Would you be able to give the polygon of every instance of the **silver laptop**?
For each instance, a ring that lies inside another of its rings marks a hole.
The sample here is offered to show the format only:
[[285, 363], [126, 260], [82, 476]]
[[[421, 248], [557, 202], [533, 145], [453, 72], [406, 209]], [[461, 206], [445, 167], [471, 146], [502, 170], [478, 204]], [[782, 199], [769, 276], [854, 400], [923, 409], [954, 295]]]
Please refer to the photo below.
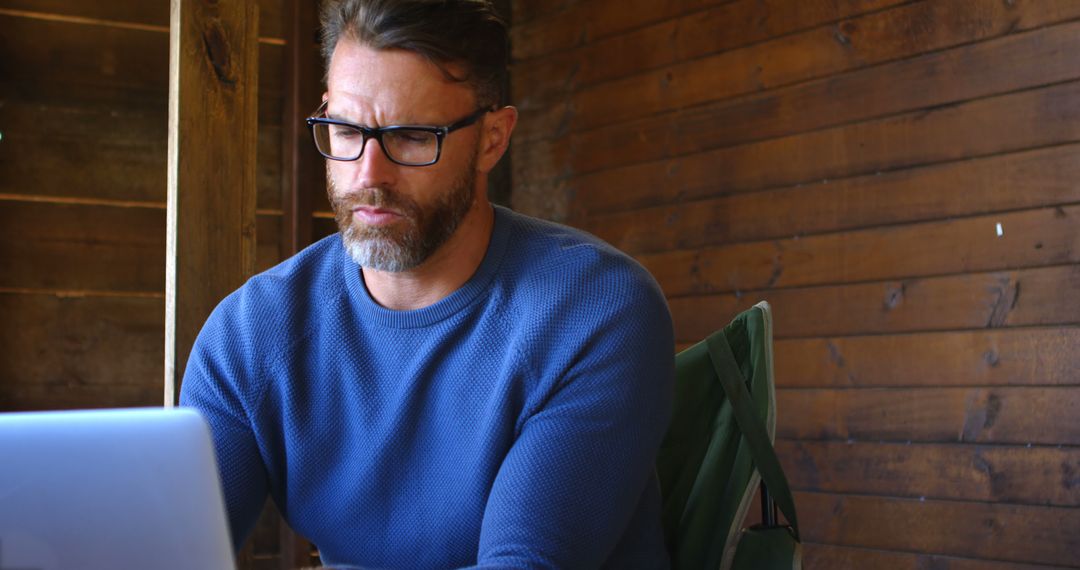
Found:
[[234, 563], [224, 511], [222, 493], [207, 425], [196, 411], [185, 409], [131, 409], [92, 411], [9, 413], [0, 415], [0, 569], [17, 568], [21, 570], [114, 569], [233, 569]]

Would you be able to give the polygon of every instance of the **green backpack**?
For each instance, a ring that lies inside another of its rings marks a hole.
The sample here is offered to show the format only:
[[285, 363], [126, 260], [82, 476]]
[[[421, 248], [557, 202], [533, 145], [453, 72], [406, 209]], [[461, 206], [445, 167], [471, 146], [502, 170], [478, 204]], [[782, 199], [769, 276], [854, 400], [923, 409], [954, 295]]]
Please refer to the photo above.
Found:
[[[802, 557], [794, 501], [771, 442], [775, 436], [775, 392], [772, 367], [772, 331], [770, 306], [765, 301], [738, 315], [729, 325], [676, 356], [676, 381], [673, 419], [658, 456], [657, 468], [663, 494], [663, 523], [674, 570], [799, 569]], [[762, 489], [763, 524], [745, 529], [741, 528], [760, 482]], [[782, 512], [790, 525], [776, 524], [776, 506]]]

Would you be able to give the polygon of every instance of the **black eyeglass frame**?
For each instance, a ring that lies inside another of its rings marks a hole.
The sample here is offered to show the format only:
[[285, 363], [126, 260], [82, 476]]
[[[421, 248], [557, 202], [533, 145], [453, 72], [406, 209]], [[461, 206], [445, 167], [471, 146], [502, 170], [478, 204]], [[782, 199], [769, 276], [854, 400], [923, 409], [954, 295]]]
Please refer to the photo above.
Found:
[[[317, 151], [327, 159], [346, 162], [357, 160], [362, 157], [365, 148], [368, 141], [373, 138], [378, 142], [381, 150], [388, 160], [398, 165], [420, 167], [434, 165], [440, 158], [444, 139], [449, 133], [471, 125], [475, 123], [486, 114], [495, 110], [494, 108], [481, 108], [464, 118], [445, 126], [419, 125], [395, 125], [373, 128], [345, 121], [317, 116], [324, 113], [328, 105], [328, 101], [323, 101], [321, 105], [306, 119], [306, 123], [312, 135], [312, 139]], [[434, 159], [429, 162], [421, 163], [410, 163], [397, 160], [386, 151], [382, 140], [383, 134], [402, 130], [410, 130], [428, 132], [436, 135], [436, 151]], [[337, 125], [353, 128], [362, 134], [362, 140], [359, 152], [352, 158], [331, 156], [321, 150], [314, 130], [316, 124]]]

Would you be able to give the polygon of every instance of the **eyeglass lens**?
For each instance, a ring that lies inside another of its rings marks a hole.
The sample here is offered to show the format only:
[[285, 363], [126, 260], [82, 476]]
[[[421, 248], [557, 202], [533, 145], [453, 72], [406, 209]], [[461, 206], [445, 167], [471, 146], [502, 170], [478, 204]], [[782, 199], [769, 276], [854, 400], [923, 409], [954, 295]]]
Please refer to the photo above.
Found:
[[[381, 149], [394, 161], [406, 164], [426, 164], [435, 161], [438, 155], [438, 137], [436, 133], [414, 129], [403, 128], [381, 132]], [[348, 160], [353, 160], [360, 156], [364, 148], [365, 137], [363, 132], [351, 126], [334, 124], [316, 123], [313, 127], [314, 137], [320, 152], [332, 158]]]

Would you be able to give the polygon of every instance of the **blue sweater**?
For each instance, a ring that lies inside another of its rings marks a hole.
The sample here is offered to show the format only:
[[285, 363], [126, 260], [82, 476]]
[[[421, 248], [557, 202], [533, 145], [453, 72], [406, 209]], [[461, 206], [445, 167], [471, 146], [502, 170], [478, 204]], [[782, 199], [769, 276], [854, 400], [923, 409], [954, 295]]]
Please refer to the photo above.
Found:
[[483, 262], [465, 285], [435, 305], [415, 311], [390, 311], [371, 300], [358, 267], [346, 253], [338, 235], [329, 236], [271, 270], [256, 276], [218, 305], [195, 342], [182, 385], [181, 404], [201, 409], [213, 432], [234, 543], [239, 544], [250, 531], [269, 492], [292, 528], [316, 544], [325, 563], [380, 568], [662, 568], [668, 565], [660, 523], [660, 495], [654, 472], [655, 456], [669, 420], [674, 373], [672, 324], [665, 300], [652, 277], [633, 260], [585, 233], [497, 208], [492, 238]]

